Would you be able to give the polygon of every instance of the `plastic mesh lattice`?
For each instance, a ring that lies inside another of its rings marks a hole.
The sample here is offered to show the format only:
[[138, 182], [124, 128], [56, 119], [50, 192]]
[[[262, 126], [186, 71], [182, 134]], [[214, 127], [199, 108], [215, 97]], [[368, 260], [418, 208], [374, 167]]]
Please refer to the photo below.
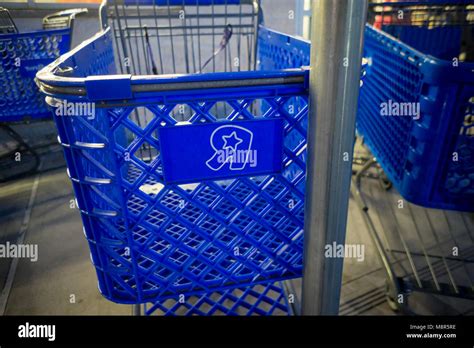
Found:
[[408, 115], [403, 117], [395, 115], [382, 115], [382, 105], [386, 104], [388, 110], [391, 103], [418, 103], [422, 80], [423, 76], [419, 70], [419, 65], [423, 58], [412, 51], [405, 49], [400, 45], [372, 29], [368, 29], [365, 33], [365, 42], [364, 55], [372, 58], [366, 70], [367, 74], [360, 92], [357, 126], [359, 132], [363, 134], [367, 143], [387, 172], [398, 181], [402, 178], [410, 143], [413, 118]]
[[20, 34], [10, 34], [0, 36], [0, 54], [2, 58], [0, 64], [0, 84], [2, 91], [0, 98], [0, 121], [17, 121], [27, 117], [31, 118], [48, 117], [50, 113], [44, 100], [44, 95], [40, 94], [34, 80], [35, 72], [51, 62], [69, 49], [70, 29], [61, 30], [41, 31], [37, 32]]
[[385, 25], [382, 29], [388, 33], [396, 37], [405, 43], [426, 54], [430, 54], [438, 58], [450, 60], [459, 56], [461, 50], [462, 26], [447, 26], [430, 28], [426, 27], [401, 25]]
[[247, 316], [256, 315], [290, 315], [291, 311], [284, 293], [282, 284], [279, 282], [274, 284], [261, 284], [246, 288], [239, 288], [224, 290], [201, 296], [194, 296], [190, 298], [174, 299], [170, 299], [152, 304], [146, 306], [145, 315], [180, 315], [184, 316], [199, 315], [243, 315]]
[[259, 67], [260, 70], [273, 70], [295, 68], [299, 68], [303, 66], [309, 66], [310, 52], [310, 42], [299, 38], [289, 36], [266, 28], [261, 25], [259, 32], [259, 43], [258, 47]]
[[411, 202], [429, 207], [462, 210], [472, 210], [472, 124], [472, 63], [460, 62], [458, 66], [453, 66], [452, 61], [444, 61], [422, 53], [384, 33], [366, 26], [364, 55], [369, 61], [363, 86], [360, 91], [357, 127], [364, 140], [402, 196]]
[[[73, 160], [75, 164], [70, 170], [72, 177], [84, 175], [90, 178], [112, 179], [110, 184], [84, 185], [87, 200], [81, 208], [92, 220], [92, 228], [86, 228], [86, 233], [98, 255], [94, 262], [105, 280], [100, 285], [104, 294], [118, 301], [131, 302], [172, 297], [180, 293], [195, 294], [273, 279], [277, 280], [301, 276], [306, 138], [306, 129], [301, 125], [307, 121], [307, 98], [303, 96], [281, 96], [261, 99], [224, 100], [230, 109], [227, 120], [280, 117], [284, 120], [285, 138], [299, 133], [299, 142], [284, 141], [284, 171], [280, 174], [203, 182], [185, 185], [165, 185], [162, 175], [160, 149], [156, 131], [158, 127], [174, 125], [176, 121], [173, 114], [178, 104], [148, 105], [149, 118], [139, 127], [133, 117], [134, 107], [101, 109], [94, 120], [79, 117], [59, 119], [75, 130], [67, 136], [69, 142], [103, 142], [107, 144], [104, 149], [88, 149], [74, 150]], [[217, 118], [208, 112], [217, 102], [204, 100], [184, 103], [194, 112], [188, 121], [195, 124], [203, 122], [217, 122]], [[263, 116], [255, 116], [251, 109], [261, 112], [259, 108], [243, 107], [264, 100], [267, 106]], [[304, 106], [297, 112], [287, 113], [287, 103], [295, 98]], [[74, 168], [81, 168], [82, 174], [75, 173]], [[123, 141], [123, 133], [127, 134], [127, 139]], [[144, 150], [143, 143], [150, 147]]]

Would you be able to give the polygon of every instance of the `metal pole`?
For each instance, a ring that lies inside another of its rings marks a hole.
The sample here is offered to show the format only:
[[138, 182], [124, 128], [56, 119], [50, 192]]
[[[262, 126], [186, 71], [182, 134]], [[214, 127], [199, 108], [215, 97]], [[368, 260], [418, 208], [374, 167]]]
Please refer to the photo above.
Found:
[[310, 91], [310, 107], [308, 131], [308, 148], [305, 216], [305, 238], [303, 287], [302, 292], [302, 315], [338, 315], [342, 276], [343, 258], [325, 258], [325, 245], [344, 244], [345, 239], [349, 193], [350, 189], [352, 156], [355, 134], [355, 121], [360, 79], [360, 70], [363, 42], [363, 34], [367, 11], [367, 0], [313, 0], [312, 7]]

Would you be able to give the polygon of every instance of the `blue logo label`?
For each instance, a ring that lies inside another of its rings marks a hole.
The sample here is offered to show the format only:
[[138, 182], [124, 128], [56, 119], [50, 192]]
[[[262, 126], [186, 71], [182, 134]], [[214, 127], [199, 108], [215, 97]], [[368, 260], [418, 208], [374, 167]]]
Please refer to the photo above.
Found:
[[42, 58], [40, 59], [29, 59], [21, 60], [20, 63], [20, 74], [25, 77], [29, 77], [34, 78], [37, 72], [55, 60], [51, 58]]
[[198, 125], [178, 125], [171, 127], [163, 127], [158, 130], [159, 134], [163, 166], [164, 178], [167, 183], [187, 183], [230, 178], [238, 176], [253, 176], [261, 174], [279, 173], [282, 169], [283, 141], [283, 121], [279, 119], [260, 120], [229, 122], [220, 122]]

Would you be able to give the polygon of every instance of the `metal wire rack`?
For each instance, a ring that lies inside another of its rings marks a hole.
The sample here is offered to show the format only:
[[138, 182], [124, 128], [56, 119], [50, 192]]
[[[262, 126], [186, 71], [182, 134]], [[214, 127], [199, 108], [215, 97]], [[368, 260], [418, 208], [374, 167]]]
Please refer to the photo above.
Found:
[[255, 56], [257, 41], [257, 34], [260, 14], [258, 1], [253, 0], [235, 1], [229, 0], [217, 1], [184, 1], [162, 0], [145, 4], [141, 1], [115, 1], [108, 5], [107, 13], [114, 36], [114, 44], [121, 73], [142, 74], [157, 74], [241, 71], [255, 70], [256, 66]]
[[0, 7], [0, 34], [9, 34], [16, 33], [19, 31], [18, 30], [8, 10], [2, 7]]
[[474, 2], [464, 0], [423, 0], [421, 1], [402, 1], [398, 2], [380, 1], [373, 1], [370, 5], [368, 15], [368, 22], [376, 28], [386, 32], [407, 44], [425, 53], [431, 54], [438, 58], [451, 60], [454, 56], [469, 62], [474, 59], [474, 50], [471, 44], [474, 33], [472, 29], [474, 21]]
[[[213, 0], [209, 1], [167, 0], [145, 1], [137, 0], [114, 1], [104, 5], [102, 23], [111, 26], [116, 64], [122, 74], [146, 75], [187, 74], [213, 72], [256, 71], [256, 59], [258, 31], [262, 18], [258, 0]], [[147, 124], [154, 116], [145, 108], [137, 108], [133, 113], [134, 122], [141, 127]], [[181, 105], [172, 112], [172, 116], [182, 122], [186, 122], [193, 116], [193, 110], [186, 105]], [[223, 118], [232, 111], [226, 103], [217, 102], [210, 111], [219, 118]], [[141, 157], [149, 162], [157, 156], [149, 144], [143, 144], [140, 149]], [[249, 107], [255, 113], [259, 105], [257, 101]]]
[[[364, 220], [387, 276], [386, 291], [387, 301], [393, 310], [411, 313], [408, 297], [412, 292], [420, 292], [465, 299], [474, 300], [474, 218], [472, 213], [458, 212], [424, 208], [404, 201], [395, 191], [383, 192], [391, 188], [382, 182], [381, 189], [374, 189], [365, 184], [364, 190], [362, 177], [366, 176], [380, 178], [385, 178], [374, 157], [370, 157], [363, 166], [355, 166], [355, 174], [353, 178], [352, 195], [363, 212]], [[376, 219], [376, 215], [388, 217]]]

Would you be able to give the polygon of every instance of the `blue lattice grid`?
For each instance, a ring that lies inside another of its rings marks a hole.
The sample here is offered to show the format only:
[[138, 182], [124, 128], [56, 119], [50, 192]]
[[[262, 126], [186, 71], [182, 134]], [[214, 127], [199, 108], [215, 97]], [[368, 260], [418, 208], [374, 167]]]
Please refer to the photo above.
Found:
[[246, 316], [260, 315], [264, 316], [273, 315], [282, 315], [287, 316], [293, 314], [284, 291], [283, 285], [280, 281], [276, 283], [263, 284], [252, 286], [245, 288], [237, 288], [219, 291], [209, 294], [182, 299], [176, 298], [145, 305], [145, 315], [186, 316], [198, 315], [203, 316], [219, 315]]
[[[302, 38], [288, 35], [265, 27], [260, 25], [259, 29], [258, 46], [258, 69], [266, 71], [300, 68], [304, 66], [309, 66], [310, 62], [310, 42]], [[295, 132], [287, 137], [286, 142], [296, 144], [300, 143], [304, 140], [302, 134], [306, 134], [307, 128], [307, 123], [306, 121], [301, 124], [302, 132]], [[297, 113], [307, 106], [307, 102], [297, 99], [286, 105], [286, 112], [291, 113]], [[265, 112], [268, 107], [264, 102], [261, 109]], [[299, 189], [304, 190], [304, 182]], [[290, 172], [289, 175], [295, 174]]]
[[38, 118], [51, 117], [51, 112], [48, 108], [45, 102], [44, 97], [39, 91], [34, 81], [34, 72], [25, 73], [25, 67], [39, 65], [39, 66], [48, 64], [66, 52], [70, 46], [70, 29], [60, 29], [58, 30], [45, 30], [28, 33], [0, 35], [0, 54], [2, 58], [0, 65], [0, 85], [2, 89], [2, 93], [0, 96], [0, 122], [9, 121], [20, 121], [24, 119], [34, 119]]
[[[472, 151], [472, 105], [474, 77], [472, 71], [474, 63], [461, 63], [455, 68], [450, 61], [436, 60], [381, 32], [367, 26], [365, 36], [364, 56], [370, 59], [366, 78], [360, 92], [357, 129], [364, 137], [365, 141], [403, 197], [417, 204], [429, 207], [470, 211], [474, 210]], [[394, 117], [381, 115], [381, 105], [390, 101], [397, 103], [420, 103], [420, 116], [417, 120], [412, 117]], [[458, 161], [453, 160], [455, 152], [459, 154]]]
[[297, 37], [288, 35], [265, 27], [261, 25], [259, 28], [258, 51], [258, 61], [260, 70], [275, 70], [295, 68], [300, 68], [303, 66], [309, 66], [310, 62], [310, 41]]
[[[244, 86], [237, 89], [212, 89], [196, 91], [177, 91], [148, 94], [146, 99], [128, 100], [133, 106], [103, 106], [96, 109], [96, 116], [93, 120], [82, 117], [55, 117], [79, 205], [102, 293], [111, 300], [122, 303], [141, 303], [175, 297], [179, 294], [192, 295], [301, 276], [302, 263], [303, 214], [305, 169], [306, 131], [303, 125], [307, 117], [307, 89], [302, 83], [288, 86]], [[284, 121], [284, 169], [282, 173], [257, 177], [242, 177], [225, 180], [200, 182], [194, 185], [164, 185], [157, 129], [163, 126], [171, 126], [177, 123], [174, 111], [181, 105], [192, 111], [187, 122], [195, 124], [223, 119], [233, 121], [281, 117]], [[93, 60], [98, 69], [108, 70], [113, 64], [113, 55], [103, 53], [100, 62], [94, 54], [98, 52], [109, 52], [111, 46], [110, 31], [105, 31], [70, 54], [63, 64], [78, 66], [75, 77], [83, 72], [90, 74], [89, 63]], [[176, 77], [173, 82], [211, 78], [247, 78], [258, 74], [253, 72]], [[146, 121], [140, 126], [134, 117], [136, 108], [145, 111]], [[287, 105], [297, 102], [304, 106], [298, 112], [287, 113]], [[142, 144], [148, 144], [152, 148], [151, 159], [141, 153]], [[299, 131], [301, 142], [287, 141], [288, 136]], [[279, 73], [279, 76], [306, 75], [301, 71], [290, 73]], [[257, 106], [264, 102], [267, 106], [265, 114]], [[228, 113], [222, 114], [222, 103], [227, 105]], [[149, 192], [144, 188], [151, 186], [155, 189]]]

